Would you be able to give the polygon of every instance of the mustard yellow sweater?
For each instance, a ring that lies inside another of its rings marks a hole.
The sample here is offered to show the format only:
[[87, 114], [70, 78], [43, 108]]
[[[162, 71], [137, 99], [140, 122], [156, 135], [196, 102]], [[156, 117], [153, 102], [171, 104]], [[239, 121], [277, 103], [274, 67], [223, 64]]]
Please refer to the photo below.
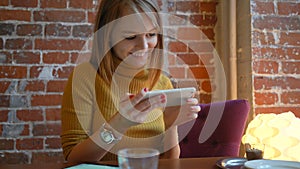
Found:
[[[69, 79], [64, 92], [61, 112], [62, 124], [62, 132], [61, 136], [63, 152], [66, 159], [72, 149], [75, 145], [83, 141], [99, 129], [105, 120], [107, 121], [118, 111], [119, 105], [119, 99], [127, 92], [135, 94], [141, 91], [145, 87], [149, 87], [148, 81], [148, 73], [146, 70], [139, 73], [132, 79], [127, 75], [133, 72], [130, 72], [122, 70], [115, 73], [113, 85], [107, 85], [97, 73], [94, 67], [89, 63], [83, 63], [75, 68]], [[162, 109], [154, 109], [149, 115], [147, 119], [147, 123], [145, 123], [129, 128], [121, 142], [114, 147], [110, 152], [106, 154], [102, 160], [116, 160], [117, 158], [116, 153], [118, 149], [126, 147], [135, 146], [133, 147], [149, 145], [152, 147], [155, 146], [159, 149], [163, 146], [163, 138], [161, 135], [165, 130], [162, 112]], [[153, 90], [162, 89], [168, 89], [172, 88], [172, 84], [167, 76], [161, 75], [158, 81], [153, 88]], [[128, 81], [132, 81], [129, 84]]]

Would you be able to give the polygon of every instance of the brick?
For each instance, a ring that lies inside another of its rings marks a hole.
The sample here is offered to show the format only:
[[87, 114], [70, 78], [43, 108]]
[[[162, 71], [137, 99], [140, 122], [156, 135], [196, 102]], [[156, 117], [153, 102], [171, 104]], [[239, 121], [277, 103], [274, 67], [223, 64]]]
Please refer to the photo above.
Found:
[[70, 57], [69, 53], [59, 52], [46, 52], [48, 53], [43, 53], [43, 63], [48, 64], [67, 64], [69, 61]]
[[5, 124], [3, 125], [2, 136], [8, 138], [16, 138], [20, 136], [29, 136], [29, 126], [28, 124], [20, 123], [8, 123], [10, 124]]
[[70, 36], [71, 34], [71, 26], [60, 24], [47, 24], [45, 28], [45, 35], [48, 36], [54, 36], [61, 37], [59, 36], [63, 37]]
[[[11, 52], [1, 51], [0, 52], [0, 63], [4, 64], [2, 65], [7, 64], [12, 64], [13, 62], [13, 52], [9, 51]], [[0, 42], [1, 44], [1, 40], [0, 38]]]
[[49, 121], [60, 121], [61, 119], [61, 109], [54, 108], [50, 109], [52, 108], [49, 108], [45, 110], [46, 112], [46, 120]]
[[12, 139], [0, 139], [0, 149], [3, 150], [14, 150], [14, 140]]
[[17, 0], [11, 0], [11, 3], [13, 7], [37, 7], [38, 1], [39, 0], [21, 0], [23, 1]]
[[209, 66], [213, 67], [214, 66], [215, 66], [216, 59], [219, 59], [218, 56], [216, 56], [211, 53], [203, 53], [199, 55], [198, 55], [200, 59], [200, 65]]
[[265, 92], [259, 93], [260, 92], [255, 92], [254, 95], [255, 100], [255, 104], [260, 105], [274, 105], [278, 103], [279, 97], [278, 99], [278, 95], [277, 93], [267, 92], [269, 93]]
[[10, 98], [10, 108], [24, 108], [29, 107], [29, 105], [28, 100], [26, 95], [22, 95], [18, 94], [19, 95], [11, 95]]
[[171, 65], [172, 66], [176, 64], [176, 56], [172, 54], [168, 54], [168, 65], [170, 66]]
[[27, 76], [27, 67], [21, 66], [1, 66], [0, 69], [0, 78], [26, 78]]
[[202, 33], [203, 39], [214, 40], [215, 36], [215, 33], [213, 28], [208, 28], [206, 29], [201, 29], [201, 30], [203, 34]]
[[69, 6], [69, 7], [73, 8], [88, 9], [94, 9], [92, 8], [97, 7], [93, 5], [93, 0], [77, 1], [79, 0], [68, 0], [70, 1]]
[[202, 41], [198, 42], [192, 42], [188, 43], [189, 48], [189, 52], [204, 53], [212, 53], [214, 49], [214, 44], [209, 41]]
[[19, 136], [30, 136], [31, 134], [31, 126], [28, 124], [24, 124], [22, 130], [20, 134], [19, 132]]
[[271, 30], [275, 30], [273, 29], [285, 31], [298, 30], [300, 29], [300, 18], [297, 16], [291, 16], [287, 17], [281, 16], [266, 16], [260, 17], [254, 17], [253, 20], [253, 27], [254, 29], [258, 29], [265, 30], [263, 29]]
[[4, 152], [0, 157], [0, 164], [29, 164], [30, 154], [27, 152]]
[[0, 81], [0, 93], [5, 93], [8, 89], [8, 88], [11, 83], [11, 81]]
[[[284, 32], [286, 33], [281, 33], [280, 36], [280, 43], [278, 44], [285, 45], [295, 46], [299, 47], [300, 43], [299, 38], [300, 40], [300, 33], [288, 32]], [[299, 21], [299, 29], [297, 30], [300, 30], [300, 18]]]
[[46, 138], [45, 143], [45, 148], [48, 149], [60, 149], [61, 147], [61, 141], [60, 137], [56, 137], [58, 138]]
[[[204, 67], [190, 67], [190, 69], [191, 73], [188, 73], [188, 78], [203, 79], [209, 79], [209, 77], [208, 70]], [[213, 69], [209, 70], [212, 71], [212, 70]]]
[[167, 2], [167, 11], [170, 13], [175, 13], [176, 9], [176, 2], [168, 1]]
[[284, 106], [279, 107], [281, 106], [264, 107], [261, 107], [255, 108], [255, 113], [257, 114], [264, 113], [269, 114], [267, 113], [272, 113], [279, 114], [285, 112], [289, 112], [289, 111], [293, 112], [296, 117], [300, 118], [300, 108], [299, 106], [293, 107], [291, 107], [287, 105], [282, 105]]
[[200, 11], [200, 3], [197, 1], [178, 1], [180, 2], [176, 2], [176, 10], [177, 12], [190, 13], [199, 13]]
[[184, 15], [172, 14], [174, 15], [168, 15], [168, 24], [171, 25], [186, 25], [188, 22], [188, 17]]
[[254, 0], [252, 4], [251, 2], [251, 8], [253, 13], [256, 14], [275, 14], [274, 2], [262, 2], [255, 0], [255, 2]]
[[61, 131], [61, 124], [57, 123], [49, 123], [51, 124], [47, 123], [49, 124], [34, 124], [33, 127], [33, 135], [36, 136], [45, 136], [56, 135], [56, 136], [60, 135]]
[[297, 60], [299, 59], [300, 47], [291, 47], [277, 48], [273, 48], [268, 46], [264, 47], [260, 47], [260, 46], [258, 47], [254, 47], [252, 48], [253, 58], [256, 59], [256, 58], [263, 59], [281, 60]]
[[5, 48], [8, 49], [14, 49], [21, 50], [32, 49], [33, 46], [32, 41], [33, 40], [23, 38], [20, 38], [16, 39], [7, 39], [5, 44]]
[[0, 23], [0, 35], [12, 35], [15, 30], [14, 24], [8, 23]]
[[203, 81], [201, 84], [201, 90], [206, 91], [204, 92], [210, 93], [214, 91], [215, 91], [216, 87], [217, 86], [215, 86], [209, 81]]
[[56, 67], [52, 66], [34, 66], [30, 67], [30, 78], [46, 79], [51, 79], [55, 78], [53, 76], [53, 69]]
[[176, 62], [180, 64], [193, 65], [199, 65], [200, 61], [200, 59], [198, 55], [194, 53], [190, 53], [188, 54], [180, 54], [176, 55], [178, 56], [178, 61]]
[[73, 25], [73, 30], [72, 35], [75, 37], [91, 37], [93, 34], [93, 25], [75, 25], [74, 27]]
[[96, 12], [88, 12], [88, 23], [95, 23], [96, 21]]
[[18, 86], [19, 90], [18, 88], [19, 93], [25, 92], [23, 93], [30, 92], [44, 92], [45, 90], [45, 83], [43, 81], [39, 80], [26, 80], [19, 82], [19, 88]]
[[217, 2], [213, 2], [213, 1], [211, 2], [200, 2], [200, 12], [203, 13], [211, 13], [215, 14], [216, 12], [216, 7], [218, 3]]
[[274, 61], [254, 61], [253, 64], [252, 68], [255, 73], [264, 74], [278, 74], [279, 65], [278, 62]]
[[67, 3], [66, 0], [40, 0], [41, 2], [40, 1], [41, 5], [41, 8], [65, 8], [67, 7]]
[[30, 11], [18, 10], [10, 10], [0, 9], [0, 21], [2, 21], [7, 20], [5, 21], [11, 20], [26, 21], [30, 21], [31, 19], [31, 13]]
[[56, 163], [64, 163], [64, 159], [63, 154], [62, 152], [50, 152], [44, 151], [46, 152], [33, 152], [32, 155], [32, 164], [40, 164], [41, 168], [45, 168], [49, 167], [49, 163], [53, 164]]
[[65, 80], [50, 80], [49, 82], [48, 80], [47, 87], [46, 91], [49, 92], [63, 92], [65, 87], [67, 83], [67, 81]]
[[[0, 53], [0, 63], [5, 64], [12, 64], [13, 60], [13, 56], [12, 52], [9, 52], [3, 51], [1, 52]], [[1, 43], [1, 39], [0, 41]]]
[[35, 42], [35, 49], [44, 50], [81, 50], [83, 47], [85, 43], [85, 41], [84, 40], [72, 39], [36, 39]]
[[13, 54], [14, 62], [18, 64], [39, 64], [40, 62], [40, 53], [38, 52], [31, 52], [17, 51], [19, 52], [14, 52]]
[[78, 53], [71, 53], [71, 57], [70, 55], [71, 59], [70, 58], [71, 62], [72, 63], [79, 64], [83, 62], [88, 62], [90, 58], [91, 54], [90, 52], [82, 52]]
[[253, 82], [254, 80], [254, 89], [257, 90], [273, 90], [274, 88], [277, 89], [287, 89], [291, 90], [295, 89], [299, 89], [300, 84], [300, 80], [299, 78], [291, 77], [279, 77], [281, 76], [275, 77], [255, 76]]
[[177, 38], [177, 39], [181, 41], [188, 40], [201, 40], [202, 38], [201, 34], [201, 30], [199, 28], [191, 27], [180, 27], [179, 29], [178, 27]]
[[[285, 74], [300, 74], [300, 62], [282, 62], [282, 72]], [[300, 90], [300, 85], [299, 88]]]
[[283, 92], [281, 95], [281, 99], [282, 103], [287, 104], [300, 104], [300, 91], [292, 91], [288, 92]]
[[42, 35], [42, 25], [38, 24], [19, 24], [21, 25], [17, 25], [17, 32], [16, 30], [17, 35], [22, 36], [35, 36]]
[[275, 40], [273, 34], [269, 32], [263, 33], [264, 32], [253, 31], [252, 36], [253, 40], [252, 45], [253, 43], [253, 47], [261, 47], [263, 45], [269, 45], [269, 46], [277, 44], [275, 42]]
[[200, 96], [199, 103], [211, 103], [212, 101], [212, 95], [210, 94], [205, 93], [204, 95], [204, 93], [200, 93]]
[[214, 25], [215, 25], [217, 21], [217, 17], [214, 15], [202, 14], [200, 15], [191, 15], [190, 17], [190, 21], [193, 25], [198, 26], [209, 26], [214, 27]]
[[0, 97], [0, 107], [9, 107], [10, 101], [10, 96], [9, 95], [5, 95], [1, 94]]
[[0, 6], [8, 6], [9, 4], [9, 0], [1, 0], [0, 2]]
[[186, 71], [184, 67], [180, 67], [176, 66], [178, 67], [169, 67], [169, 71], [171, 76], [177, 78], [185, 78], [186, 76], [185, 77]]
[[16, 149], [19, 150], [39, 150], [43, 149], [43, 139], [41, 138], [25, 138], [23, 139], [17, 139], [16, 142]]
[[53, 76], [57, 78], [68, 78], [73, 70], [74, 68], [74, 66], [64, 66], [66, 67], [62, 67], [59, 69], [55, 69], [53, 73]]
[[169, 42], [168, 44], [168, 48], [170, 52], [187, 52], [187, 45], [185, 43], [181, 42]]
[[[8, 121], [8, 115], [9, 111], [7, 110], [0, 110], [0, 122], [4, 122]], [[0, 149], [1, 149], [1, 148], [0, 147]]]
[[61, 105], [62, 95], [58, 94], [47, 94], [43, 95], [32, 95], [31, 98], [31, 106], [59, 106]]
[[56, 10], [54, 11], [34, 11], [33, 14], [34, 21], [49, 22], [71, 22], [76, 23], [85, 22], [85, 12], [81, 11], [70, 11], [62, 10], [56, 11]]
[[286, 15], [290, 16], [291, 14], [295, 15], [299, 15], [300, 3], [294, 2], [296, 3], [290, 2], [277, 2], [278, 10], [278, 14], [281, 15]]
[[16, 113], [17, 118], [22, 121], [43, 121], [43, 114], [42, 110], [17, 110]]

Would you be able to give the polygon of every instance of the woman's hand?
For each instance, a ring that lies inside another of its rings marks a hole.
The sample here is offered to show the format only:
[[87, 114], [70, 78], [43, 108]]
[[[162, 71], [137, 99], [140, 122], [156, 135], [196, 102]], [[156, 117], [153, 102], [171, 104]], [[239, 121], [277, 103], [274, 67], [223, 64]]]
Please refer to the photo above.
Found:
[[196, 119], [198, 116], [198, 112], [201, 111], [201, 107], [198, 104], [198, 99], [194, 98], [189, 98], [185, 101], [187, 102], [183, 105], [179, 106], [166, 107], [164, 113], [164, 117], [166, 128], [168, 128], [172, 126], [177, 126], [185, 123], [192, 120]]
[[161, 107], [161, 108], [165, 106], [166, 100], [166, 96], [163, 94], [158, 95], [147, 98], [143, 98], [148, 90], [147, 88], [144, 88], [141, 92], [135, 95], [129, 94], [128, 94], [122, 98], [121, 98], [119, 111], [120, 115], [124, 117], [130, 125], [130, 126], [139, 124], [145, 122], [147, 116], [149, 112], [151, 112], [153, 109]]

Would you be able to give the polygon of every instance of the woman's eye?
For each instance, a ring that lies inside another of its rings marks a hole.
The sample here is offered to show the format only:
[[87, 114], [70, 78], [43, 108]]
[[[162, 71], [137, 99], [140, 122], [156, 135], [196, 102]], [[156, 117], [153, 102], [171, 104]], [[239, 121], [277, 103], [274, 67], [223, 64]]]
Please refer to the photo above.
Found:
[[132, 40], [137, 36], [133, 35], [131, 36], [130, 36], [124, 38], [128, 40]]
[[149, 38], [150, 37], [153, 37], [157, 35], [156, 33], [148, 33]]

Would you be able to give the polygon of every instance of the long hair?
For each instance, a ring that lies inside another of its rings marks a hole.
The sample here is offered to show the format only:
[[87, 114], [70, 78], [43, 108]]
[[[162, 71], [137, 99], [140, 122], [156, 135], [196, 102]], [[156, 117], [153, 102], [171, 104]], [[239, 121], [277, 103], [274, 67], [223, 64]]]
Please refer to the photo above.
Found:
[[[113, 24], [110, 24], [114, 21], [122, 17], [122, 10], [125, 8], [129, 8], [136, 13], [145, 13], [154, 24], [162, 31], [162, 25], [161, 20], [158, 13], [159, 12], [159, 8], [156, 3], [150, 0], [102, 0], [97, 14], [94, 32], [94, 38], [92, 50], [92, 54], [90, 62], [97, 70], [98, 74], [102, 77], [107, 84], [111, 84], [114, 71], [116, 70], [116, 66], [113, 62], [113, 57], [116, 57], [112, 51], [112, 47], [110, 44], [110, 39], [112, 32]], [[163, 48], [163, 38], [162, 33], [158, 33], [158, 40], [157, 44], [155, 48], [160, 50], [154, 50], [153, 54], [150, 58], [149, 66], [149, 80], [152, 84], [150, 86], [150, 90], [158, 80], [163, 66], [163, 61], [164, 57], [160, 54]]]

